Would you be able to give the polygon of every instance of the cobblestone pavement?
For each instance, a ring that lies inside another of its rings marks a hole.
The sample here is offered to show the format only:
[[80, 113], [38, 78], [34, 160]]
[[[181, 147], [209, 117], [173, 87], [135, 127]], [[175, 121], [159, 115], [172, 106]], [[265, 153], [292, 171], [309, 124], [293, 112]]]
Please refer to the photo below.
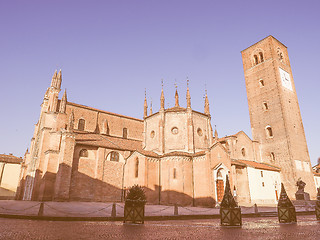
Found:
[[305, 240], [310, 239], [319, 239], [320, 233], [320, 222], [316, 221], [314, 216], [298, 216], [298, 224], [279, 224], [276, 218], [249, 218], [243, 219], [243, 225], [241, 228], [237, 227], [220, 227], [218, 219], [209, 220], [169, 221], [147, 221], [144, 225], [124, 224], [121, 222], [74, 222], [52, 221], [21, 220], [17, 219], [8, 219], [0, 218], [0, 239], [66, 239], [70, 240], [75, 239], [169, 239], [226, 239], [230, 240], [235, 239], [291, 239], [289, 240], [301, 239]]

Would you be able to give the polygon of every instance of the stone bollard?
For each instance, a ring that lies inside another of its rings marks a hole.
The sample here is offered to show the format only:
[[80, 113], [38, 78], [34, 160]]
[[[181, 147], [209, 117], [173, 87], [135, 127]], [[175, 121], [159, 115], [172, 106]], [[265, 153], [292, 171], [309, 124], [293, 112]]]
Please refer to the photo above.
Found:
[[38, 216], [43, 216], [44, 212], [44, 202], [41, 202], [40, 205], [38, 213]]
[[113, 203], [112, 206], [111, 216], [112, 218], [116, 218], [116, 203]]
[[178, 214], [178, 205], [176, 204], [174, 204], [174, 215], [177, 216]]
[[257, 204], [255, 202], [254, 207], [254, 212], [255, 214], [259, 214], [259, 212]]

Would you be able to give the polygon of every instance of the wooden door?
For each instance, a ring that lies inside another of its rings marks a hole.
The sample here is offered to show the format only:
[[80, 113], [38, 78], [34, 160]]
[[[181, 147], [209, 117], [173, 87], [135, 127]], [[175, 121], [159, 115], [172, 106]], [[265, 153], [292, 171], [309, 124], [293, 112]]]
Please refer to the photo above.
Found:
[[216, 182], [217, 198], [217, 202], [221, 202], [223, 198], [224, 194], [224, 184], [223, 180], [217, 180]]

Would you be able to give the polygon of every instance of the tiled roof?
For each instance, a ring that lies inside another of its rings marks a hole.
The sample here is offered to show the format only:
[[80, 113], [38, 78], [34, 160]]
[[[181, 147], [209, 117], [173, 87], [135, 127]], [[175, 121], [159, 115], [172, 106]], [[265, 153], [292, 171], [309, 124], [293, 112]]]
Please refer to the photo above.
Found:
[[92, 133], [82, 132], [77, 132], [76, 137], [76, 143], [79, 144], [94, 146], [101, 147], [110, 148], [120, 150], [126, 150], [133, 151], [142, 149], [142, 141], [138, 140], [126, 139], [118, 137], [115, 137], [104, 135]]
[[280, 168], [264, 163], [260, 163], [252, 161], [244, 160], [237, 160], [237, 161], [246, 165], [257, 169], [261, 169], [273, 171], [280, 171]]
[[232, 159], [231, 163], [232, 165], [236, 165], [244, 167], [248, 166], [246, 164], [242, 163], [237, 160]]
[[97, 109], [92, 107], [90, 107], [83, 105], [70, 102], [67, 102], [67, 105], [70, 105], [83, 108], [99, 112], [104, 113], [106, 113], [112, 115], [126, 118], [135, 120], [143, 122], [142, 121], [144, 120], [136, 118], [124, 115], [114, 113], [102, 110]]
[[9, 163], [15, 164], [19, 164], [23, 162], [23, 159], [12, 155], [0, 154], [0, 162]]
[[166, 109], [165, 108], [166, 113], [168, 110], [168, 112], [175, 111], [186, 111], [186, 108], [180, 107], [181, 106], [177, 107], [174, 107]]
[[195, 157], [204, 155], [206, 153], [203, 151], [195, 153], [177, 152], [177, 151], [169, 153], [163, 155], [159, 155], [152, 151], [147, 151], [142, 148], [142, 141], [138, 140], [119, 138], [121, 137], [116, 137], [98, 134], [79, 131], [75, 131], [76, 133], [76, 143], [78, 144], [92, 146], [108, 148], [118, 150], [128, 151], [132, 151], [132, 152], [136, 151], [146, 156], [154, 157], [177, 156], [186, 156]]
[[312, 173], [316, 176], [319, 176], [320, 178], [320, 173], [314, 172]]
[[205, 155], [205, 151], [201, 151], [196, 153], [192, 153], [184, 152], [175, 151], [173, 152], [167, 153], [161, 156], [161, 157], [172, 156], [182, 156], [195, 157]]

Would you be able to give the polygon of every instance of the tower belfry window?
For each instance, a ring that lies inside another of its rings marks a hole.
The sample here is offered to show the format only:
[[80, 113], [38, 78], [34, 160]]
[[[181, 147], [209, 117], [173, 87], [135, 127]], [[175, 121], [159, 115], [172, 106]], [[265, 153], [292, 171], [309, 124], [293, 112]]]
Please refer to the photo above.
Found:
[[259, 82], [260, 87], [264, 87], [265, 83], [264, 85], [264, 80], [262, 79], [260, 79]]
[[254, 55], [254, 63], [256, 66], [259, 62], [258, 61], [258, 56], [256, 55]]
[[267, 103], [265, 102], [263, 102], [263, 107], [266, 112], [269, 108]]
[[267, 126], [266, 129], [266, 133], [269, 138], [273, 137], [273, 132], [271, 127], [269, 126]]
[[261, 52], [259, 52], [260, 62], [263, 62], [264, 60], [263, 53]]

